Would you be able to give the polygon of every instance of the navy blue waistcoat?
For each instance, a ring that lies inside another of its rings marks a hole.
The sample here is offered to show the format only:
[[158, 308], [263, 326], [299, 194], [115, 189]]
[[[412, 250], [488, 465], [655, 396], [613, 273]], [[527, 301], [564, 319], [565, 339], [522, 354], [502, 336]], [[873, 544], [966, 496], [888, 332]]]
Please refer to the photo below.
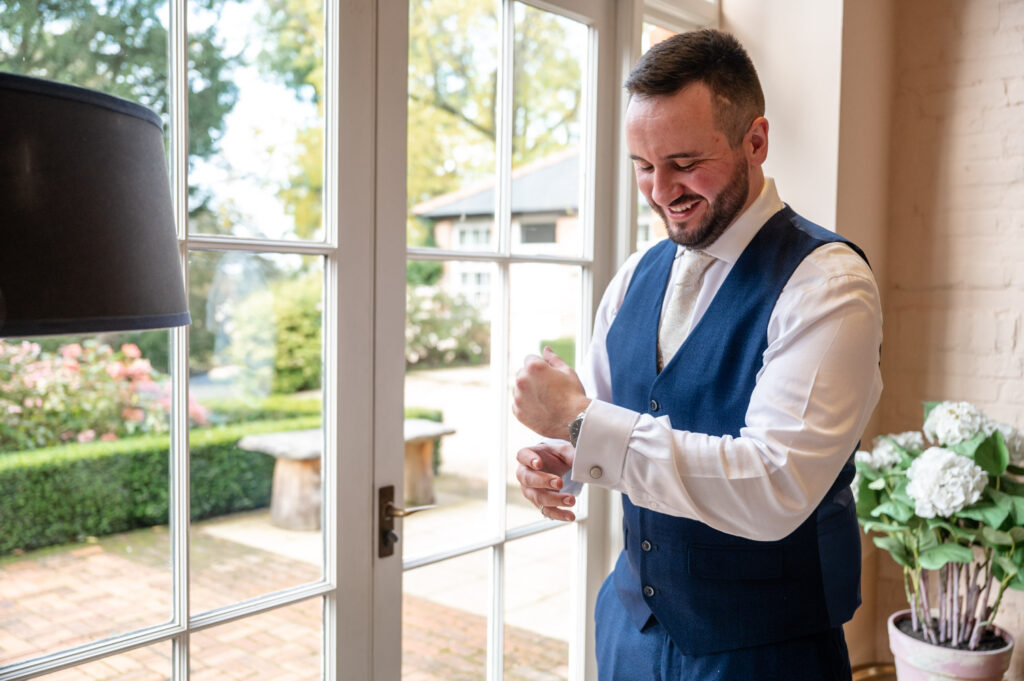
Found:
[[[625, 548], [612, 575], [616, 590], [633, 622], [641, 628], [653, 613], [683, 654], [702, 655], [777, 642], [827, 630], [850, 619], [860, 602], [860, 542], [850, 485], [854, 468], [849, 462], [816, 510], [790, 535], [778, 541], [754, 541], [723, 533], [697, 521], [666, 515], [636, 506], [623, 496]], [[651, 248], [640, 260], [607, 337], [614, 404], [656, 416], [669, 415], [674, 429], [738, 437], [767, 344], [767, 326], [778, 296], [796, 268], [816, 247], [842, 240], [864, 257], [859, 248], [799, 216], [787, 206], [762, 227], [736, 262], [704, 315], [660, 374], [657, 370], [657, 340], [660, 312], [677, 246], [668, 239]]]

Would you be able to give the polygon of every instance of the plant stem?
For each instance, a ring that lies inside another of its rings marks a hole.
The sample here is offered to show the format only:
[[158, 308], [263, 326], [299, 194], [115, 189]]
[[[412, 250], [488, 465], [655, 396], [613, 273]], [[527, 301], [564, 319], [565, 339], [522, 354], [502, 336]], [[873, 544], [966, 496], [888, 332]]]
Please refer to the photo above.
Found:
[[934, 623], [931, 614], [928, 592], [928, 570], [921, 570], [920, 575], [920, 590], [923, 614], [924, 614], [924, 626], [926, 637], [931, 643], [936, 643], [937, 639], [934, 629]]
[[960, 597], [959, 592], [961, 567], [959, 563], [951, 563], [953, 584], [952, 585], [952, 613], [951, 621], [952, 628], [951, 639], [953, 647], [958, 644], [960, 633], [960, 612]]
[[940, 642], [944, 643], [946, 639], [945, 633], [946, 629], [946, 571], [942, 568], [938, 569], [939, 580], [937, 597], [938, 603], [938, 637]]

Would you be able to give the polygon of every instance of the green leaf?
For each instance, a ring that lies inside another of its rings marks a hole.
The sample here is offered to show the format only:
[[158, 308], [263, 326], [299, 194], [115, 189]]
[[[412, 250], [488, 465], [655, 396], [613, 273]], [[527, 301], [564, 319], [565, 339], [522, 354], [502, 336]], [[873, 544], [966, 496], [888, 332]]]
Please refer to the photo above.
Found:
[[896, 485], [892, 494], [892, 498], [911, 508], [915, 508], [915, 502], [906, 491], [909, 481], [906, 477], [902, 477]]
[[999, 507], [1006, 510], [1012, 510], [1013, 506], [1013, 501], [1011, 496], [990, 486], [985, 489], [985, 495], [987, 496]]
[[990, 545], [999, 547], [1002, 546], [1012, 546], [1015, 542], [1009, 533], [996, 530], [986, 526], [982, 528], [982, 537]]
[[964, 509], [957, 513], [954, 517], [974, 520], [990, 527], [999, 528], [1009, 515], [1009, 511], [990, 503], [978, 503], [970, 507]]
[[999, 567], [1003, 574], [1003, 578], [1016, 576], [1020, 571], [1017, 565], [1010, 559], [1004, 556], [996, 555], [994, 558], [995, 564]]
[[976, 448], [974, 455], [974, 460], [985, 472], [991, 476], [997, 477], [1003, 474], [1009, 462], [1009, 453], [1000, 431], [996, 429], [990, 436], [982, 440]]
[[973, 553], [970, 549], [959, 544], [947, 543], [930, 549], [921, 553], [918, 558], [921, 566], [926, 569], [933, 570], [938, 569], [950, 562], [968, 563], [972, 562], [974, 558]]
[[886, 484], [886, 480], [883, 478], [878, 478], [867, 485], [869, 489], [876, 491], [880, 491], [885, 489]]
[[906, 548], [900, 541], [892, 537], [874, 537], [873, 540], [876, 546], [884, 550], [888, 551], [895, 561], [900, 565], [906, 567], [913, 567], [910, 562]]
[[983, 442], [987, 439], [984, 433], [979, 433], [968, 440], [963, 441], [949, 448], [953, 451], [969, 458], [980, 464], [976, 458], [976, 453]]
[[1012, 464], [1008, 464], [1006, 471], [1015, 475], [1019, 475], [1024, 476], [1024, 467]]
[[859, 472], [862, 479], [865, 478], [870, 481], [878, 480], [881, 476], [881, 473], [867, 463], [862, 461], [855, 461], [855, 469]]
[[[1024, 527], [1019, 526], [1015, 526], [1009, 530], [1009, 534], [1015, 544], [1018, 544], [1024, 541]], [[1024, 555], [1024, 552], [1021, 553]]]
[[929, 402], [925, 401], [927, 402], [923, 402], [924, 414], [923, 421], [927, 421], [928, 418], [931, 412], [941, 402], [934, 402], [936, 401]]
[[934, 531], [924, 531], [918, 537], [918, 552], [920, 553], [940, 545], [940, 543]]
[[887, 533], [892, 532], [902, 532], [906, 530], [904, 526], [871, 520], [863, 519], [859, 521], [859, 522], [865, 532], [883, 532]]
[[911, 507], [894, 500], [879, 505], [870, 512], [873, 517], [877, 517], [884, 514], [890, 516], [899, 522], [904, 523], [908, 521], [915, 513]]

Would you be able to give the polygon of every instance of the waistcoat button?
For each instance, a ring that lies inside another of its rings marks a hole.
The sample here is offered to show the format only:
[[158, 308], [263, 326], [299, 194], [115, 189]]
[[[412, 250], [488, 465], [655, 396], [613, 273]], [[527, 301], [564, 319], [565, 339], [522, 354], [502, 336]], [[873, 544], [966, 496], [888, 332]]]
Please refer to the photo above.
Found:
[[651, 398], [649, 405], [650, 409], [653, 413], [658, 411], [660, 407], [659, 403], [655, 400]]
[[652, 547], [651, 543], [647, 540], [643, 540], [640, 545], [642, 551], [647, 552], [649, 552], [652, 548]]
[[648, 585], [643, 587], [643, 592], [644, 596], [649, 598], [654, 596], [655, 592], [654, 588]]

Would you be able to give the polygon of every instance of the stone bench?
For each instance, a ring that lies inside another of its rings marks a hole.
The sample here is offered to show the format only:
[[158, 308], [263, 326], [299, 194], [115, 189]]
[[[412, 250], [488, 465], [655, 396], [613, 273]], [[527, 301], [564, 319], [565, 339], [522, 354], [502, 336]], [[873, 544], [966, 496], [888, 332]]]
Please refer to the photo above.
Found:
[[[260, 452], [275, 457], [270, 510], [272, 523], [279, 527], [295, 530], [318, 530], [321, 525], [321, 468], [323, 433], [321, 429], [309, 429], [244, 436], [237, 445], [241, 449]], [[435, 503], [433, 464], [436, 440], [442, 436], [454, 433], [454, 429], [441, 423], [423, 419], [404, 419], [405, 454], [404, 471], [404, 502], [409, 505], [425, 505]]]

